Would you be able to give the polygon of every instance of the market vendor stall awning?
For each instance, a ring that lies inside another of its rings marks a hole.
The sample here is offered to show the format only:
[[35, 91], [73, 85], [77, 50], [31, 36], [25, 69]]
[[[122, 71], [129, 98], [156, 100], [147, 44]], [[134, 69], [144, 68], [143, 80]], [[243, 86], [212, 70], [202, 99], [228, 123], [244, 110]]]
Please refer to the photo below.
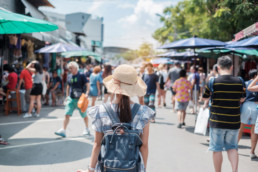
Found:
[[211, 47], [224, 46], [225, 44], [226, 43], [217, 40], [205, 39], [203, 38], [193, 37], [191, 38], [183, 39], [167, 44], [164, 45], [158, 48], [163, 49], [182, 49], [191, 48], [193, 49], [198, 48]]
[[39, 32], [37, 33], [31, 33], [31, 35], [32, 37], [37, 39], [41, 41], [52, 43], [59, 43], [59, 42], [63, 43], [67, 43], [66, 41], [61, 38], [57, 37], [52, 34], [51, 34], [44, 32]]
[[206, 57], [215, 58], [219, 57], [222, 54], [230, 54], [243, 55], [247, 55], [258, 56], [258, 50], [254, 48], [237, 47], [235, 48], [218, 47], [217, 47], [211, 47], [207, 48], [204, 48], [196, 51], [200, 54]]
[[26, 0], [29, 2], [37, 8], [41, 6], [45, 6], [55, 8], [48, 0]]
[[37, 19], [23, 15], [11, 12], [6, 10], [2, 8], [0, 8], [0, 34], [19, 34], [24, 33], [43, 32], [53, 31], [59, 28], [58, 27], [58, 26], [54, 24], [43, 20]]
[[245, 39], [235, 42], [232, 42], [229, 44], [225, 46], [231, 48], [234, 47], [257, 47], [258, 49], [258, 36], [255, 36]]
[[94, 58], [94, 59], [100, 62], [101, 60], [101, 56], [99, 54], [89, 51], [85, 51], [86, 50], [82, 51], [78, 51], [70, 52], [65, 52], [61, 54], [62, 56], [67, 58], [71, 57], [86, 56], [84, 57], [89, 56], [95, 57]]

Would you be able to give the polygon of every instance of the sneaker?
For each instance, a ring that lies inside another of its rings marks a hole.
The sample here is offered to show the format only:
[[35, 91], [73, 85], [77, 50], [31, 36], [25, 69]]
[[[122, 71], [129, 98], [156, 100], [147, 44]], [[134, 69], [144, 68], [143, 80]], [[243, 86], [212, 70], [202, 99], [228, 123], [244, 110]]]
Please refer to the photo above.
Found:
[[59, 129], [59, 130], [55, 132], [55, 134], [64, 138], [66, 137], [66, 134], [64, 129]]
[[32, 117], [32, 114], [30, 114], [26, 113], [23, 117], [24, 118], [28, 118]]
[[182, 123], [178, 124], [177, 128], [182, 128], [182, 124], [180, 124]]
[[40, 114], [35, 113], [34, 117], [35, 116], [37, 118], [41, 117], [40, 116]]
[[166, 103], [164, 103], [163, 106], [166, 107]]
[[87, 128], [85, 128], [83, 132], [83, 135], [90, 135], [90, 130]]
[[186, 125], [184, 121], [182, 124], [182, 126], [185, 126]]
[[251, 161], [252, 160], [258, 158], [255, 154], [250, 154]]

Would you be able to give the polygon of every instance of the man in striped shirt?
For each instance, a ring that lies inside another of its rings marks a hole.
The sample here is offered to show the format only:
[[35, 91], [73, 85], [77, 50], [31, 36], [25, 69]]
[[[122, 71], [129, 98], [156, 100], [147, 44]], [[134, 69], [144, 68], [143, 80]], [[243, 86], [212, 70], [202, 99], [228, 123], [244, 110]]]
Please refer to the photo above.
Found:
[[[244, 101], [245, 95], [245, 85], [241, 78], [232, 76], [233, 66], [231, 58], [227, 56], [223, 56], [218, 59], [218, 69], [220, 76], [214, 79], [214, 83], [208, 83], [202, 98], [207, 99], [211, 98], [210, 117], [210, 141], [209, 150], [213, 152], [213, 157], [214, 167], [216, 172], [221, 172], [222, 160], [223, 159], [222, 154], [223, 150], [227, 151], [229, 160], [231, 162], [232, 170], [234, 172], [238, 172], [238, 151], [237, 153], [238, 145], [238, 131], [240, 127], [240, 104]], [[212, 82], [211, 80], [208, 82]]]

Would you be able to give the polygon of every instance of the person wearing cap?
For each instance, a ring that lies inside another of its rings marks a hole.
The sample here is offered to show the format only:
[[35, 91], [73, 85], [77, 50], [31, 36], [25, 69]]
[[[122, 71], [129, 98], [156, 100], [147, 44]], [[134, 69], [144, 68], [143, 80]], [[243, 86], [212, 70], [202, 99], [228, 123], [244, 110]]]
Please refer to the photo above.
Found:
[[[157, 76], [154, 72], [152, 63], [147, 63], [146, 66], [147, 71], [142, 77], [144, 82], [146, 83], [147, 87], [147, 91], [144, 97], [144, 104], [146, 105], [155, 111], [155, 104], [156, 90], [158, 90], [158, 94], [160, 94], [160, 86], [158, 81], [159, 79], [158, 74]], [[151, 122], [155, 123], [155, 115]]]
[[[138, 172], [143, 172], [146, 170], [148, 155], [148, 148], [149, 126], [149, 122], [153, 117], [155, 113], [152, 109], [144, 105], [141, 105], [134, 119], [132, 119], [131, 111], [135, 103], [131, 101], [130, 97], [139, 96], [144, 96], [146, 93], [147, 86], [141, 78], [137, 76], [137, 72], [132, 66], [123, 64], [119, 66], [115, 69], [113, 74], [105, 78], [103, 82], [109, 93], [115, 94], [115, 101], [111, 104], [111, 108], [117, 113], [117, 117], [121, 123], [131, 123], [132, 128], [139, 130], [140, 134], [143, 144], [140, 149], [141, 159], [141, 167]], [[103, 104], [96, 106], [92, 107], [87, 110], [87, 114], [92, 118], [92, 127], [95, 131], [95, 139], [90, 162], [88, 172], [100, 172], [98, 161], [98, 157], [101, 147], [101, 142], [105, 132], [108, 130], [111, 130], [112, 125], [112, 121], [109, 116]], [[82, 172], [84, 170], [78, 170], [78, 172]]]

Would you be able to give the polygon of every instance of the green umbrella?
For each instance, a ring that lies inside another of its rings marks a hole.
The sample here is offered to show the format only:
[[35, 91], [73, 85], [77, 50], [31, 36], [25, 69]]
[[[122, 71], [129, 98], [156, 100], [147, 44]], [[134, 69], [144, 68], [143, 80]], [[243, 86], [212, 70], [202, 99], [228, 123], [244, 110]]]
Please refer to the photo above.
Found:
[[17, 34], [26, 33], [39, 32], [43, 32], [52, 31], [58, 29], [58, 26], [54, 24], [43, 20], [37, 19], [23, 15], [15, 13], [2, 9], [0, 9], [0, 34]]
[[249, 55], [258, 56], [258, 49], [244, 49], [240, 50], [234, 50], [234, 51], [239, 53], [242, 54]]
[[62, 56], [67, 58], [77, 56], [90, 56], [94, 57], [94, 59], [100, 62], [101, 62], [101, 56], [99, 54], [89, 51], [74, 51], [70, 52], [65, 52], [61, 54]]
[[198, 50], [197, 49], [198, 54], [204, 56], [208, 58], [217, 58], [223, 54], [234, 54], [239, 56], [243, 58], [245, 58], [247, 57], [243, 55], [251, 55], [258, 56], [258, 51], [257, 49], [249, 48], [230, 48], [220, 47], [215, 48], [211, 47], [213, 48], [205, 48]]

